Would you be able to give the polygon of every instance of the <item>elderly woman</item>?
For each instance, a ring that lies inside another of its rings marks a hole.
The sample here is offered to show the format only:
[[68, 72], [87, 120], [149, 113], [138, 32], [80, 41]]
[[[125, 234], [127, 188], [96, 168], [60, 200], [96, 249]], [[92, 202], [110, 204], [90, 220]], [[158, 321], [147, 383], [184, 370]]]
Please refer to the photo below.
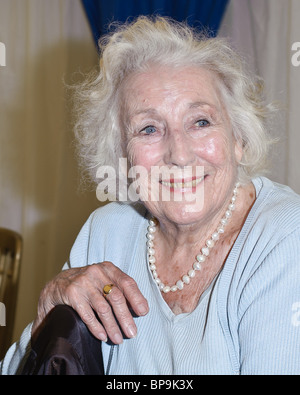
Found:
[[126, 158], [138, 184], [139, 203], [112, 202], [94, 212], [83, 227], [74, 245], [64, 271], [48, 284], [42, 293], [35, 323], [26, 328], [19, 342], [12, 346], [2, 364], [2, 372], [14, 374], [24, 361], [31, 334], [35, 332], [46, 315], [55, 305], [66, 304], [74, 308], [93, 334], [102, 341], [104, 374], [300, 374], [300, 323], [299, 316], [300, 294], [300, 197], [288, 188], [274, 183], [262, 176], [271, 140], [268, 135], [268, 123], [272, 110], [261, 98], [261, 84], [247, 74], [239, 57], [223, 40], [204, 37], [185, 25], [161, 18], [140, 17], [134, 23], [122, 26], [103, 40], [99, 74], [96, 79], [85, 84], [79, 94], [77, 134], [84, 163], [96, 179], [98, 169], [108, 165], [117, 168], [120, 158]]

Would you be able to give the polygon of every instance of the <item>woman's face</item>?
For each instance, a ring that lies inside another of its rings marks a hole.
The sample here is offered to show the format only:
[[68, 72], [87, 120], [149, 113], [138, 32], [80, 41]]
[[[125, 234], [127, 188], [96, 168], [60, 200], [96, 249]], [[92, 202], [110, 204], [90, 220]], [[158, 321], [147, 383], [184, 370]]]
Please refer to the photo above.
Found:
[[201, 221], [205, 223], [221, 213], [231, 196], [237, 174], [237, 161], [241, 160], [242, 152], [232, 135], [232, 129], [218, 89], [218, 77], [210, 71], [197, 67], [174, 68], [154, 66], [145, 72], [129, 76], [121, 89], [121, 123], [123, 127], [123, 136], [131, 166], [138, 166], [140, 177], [135, 185], [140, 187], [139, 194], [149, 211], [161, 221], [170, 221], [177, 224], [192, 224]]

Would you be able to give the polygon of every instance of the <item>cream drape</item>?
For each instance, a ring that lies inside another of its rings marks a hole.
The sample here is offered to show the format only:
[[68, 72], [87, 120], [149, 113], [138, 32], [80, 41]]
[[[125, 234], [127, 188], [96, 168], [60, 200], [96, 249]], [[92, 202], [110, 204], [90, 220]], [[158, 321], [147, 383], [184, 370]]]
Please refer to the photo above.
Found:
[[248, 63], [250, 68], [264, 79], [267, 97], [269, 101], [275, 101], [280, 110], [273, 126], [273, 134], [280, 139], [271, 158], [271, 167], [269, 177], [274, 180], [288, 185], [300, 194], [300, 157], [297, 150], [300, 145], [299, 111], [300, 95], [300, 67], [295, 67], [291, 60], [294, 53], [292, 49], [293, 43], [300, 41], [300, 0], [231, 0], [225, 14], [219, 34], [228, 38], [243, 55]]
[[84, 193], [78, 190], [78, 175], [72, 142], [73, 138], [70, 121], [69, 96], [64, 84], [77, 82], [78, 76], [75, 72], [87, 72], [97, 64], [96, 53], [89, 27], [79, 0], [0, 0], [0, 41], [6, 45], [6, 66], [0, 68], [0, 226], [13, 229], [21, 233], [24, 239], [24, 246], [15, 331], [15, 336], [18, 337], [22, 329], [35, 316], [38, 297], [43, 284], [56, 274], [61, 268], [68, 256], [69, 250], [80, 228], [93, 208], [98, 205], [94, 192]]
[[[38, 297], [43, 284], [59, 271], [67, 258], [71, 246], [81, 226], [89, 214], [98, 204], [95, 193], [91, 191], [83, 193], [78, 193], [78, 175], [72, 142], [72, 132], [70, 122], [69, 98], [64, 87], [64, 81], [72, 84], [76, 79], [75, 71], [87, 71], [97, 64], [96, 53], [87, 21], [79, 0], [0, 0], [0, 41], [6, 45], [6, 66], [0, 68], [0, 225], [20, 232], [24, 239], [24, 248], [15, 332], [16, 339], [24, 327], [35, 316]], [[300, 40], [300, 0], [231, 0], [221, 30], [221, 35], [227, 35], [244, 54], [252, 68], [265, 79], [269, 98], [279, 100], [286, 110], [274, 126], [274, 130], [282, 139], [272, 160], [271, 178], [289, 185], [300, 193], [300, 179], [299, 175], [300, 157], [298, 150], [300, 141], [299, 122], [300, 69], [291, 65], [292, 43]]]

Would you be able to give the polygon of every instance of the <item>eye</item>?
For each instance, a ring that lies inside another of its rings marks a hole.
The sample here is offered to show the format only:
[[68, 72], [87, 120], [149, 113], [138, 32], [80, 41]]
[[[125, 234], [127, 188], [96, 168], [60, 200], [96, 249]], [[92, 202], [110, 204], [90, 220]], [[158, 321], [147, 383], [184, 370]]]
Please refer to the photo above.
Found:
[[200, 119], [202, 120], [198, 120], [195, 124], [196, 126], [201, 127], [205, 127], [210, 125], [210, 122], [205, 119]]
[[156, 128], [154, 126], [150, 125], [146, 127], [140, 131], [140, 133], [146, 135], [150, 135], [156, 132]]

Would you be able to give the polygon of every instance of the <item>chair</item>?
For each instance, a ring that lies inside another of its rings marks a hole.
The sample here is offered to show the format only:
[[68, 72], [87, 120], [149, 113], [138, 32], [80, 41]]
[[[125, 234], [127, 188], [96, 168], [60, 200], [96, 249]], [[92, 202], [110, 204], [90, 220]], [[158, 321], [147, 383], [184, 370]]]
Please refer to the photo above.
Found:
[[15, 316], [15, 315], [20, 268], [22, 249], [22, 237], [17, 233], [11, 230], [3, 228], [0, 228], [0, 300], [1, 304], [0, 307], [2, 311], [2, 320], [1, 324], [6, 326], [0, 326], [0, 360], [3, 358], [7, 350], [10, 346], [12, 342], [12, 338]]

